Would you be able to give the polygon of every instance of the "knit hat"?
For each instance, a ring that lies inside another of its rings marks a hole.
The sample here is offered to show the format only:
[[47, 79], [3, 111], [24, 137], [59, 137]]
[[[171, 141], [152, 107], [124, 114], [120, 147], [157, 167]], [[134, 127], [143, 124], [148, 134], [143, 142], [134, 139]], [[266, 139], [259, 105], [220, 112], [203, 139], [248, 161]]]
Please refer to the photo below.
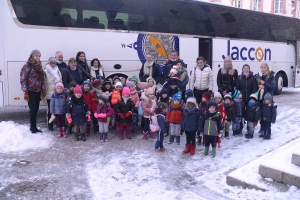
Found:
[[155, 82], [154, 78], [150, 77], [149, 76], [146, 80], [147, 84], [149, 81], [149, 80], [153, 80], [154, 84], [156, 84], [156, 80]]
[[40, 54], [42, 53], [38, 50], [33, 50], [30, 55], [30, 57], [33, 57], [38, 54]]
[[139, 82], [139, 87], [143, 90], [147, 89], [149, 86], [150, 85], [146, 82]]
[[102, 84], [101, 80], [97, 79], [96, 79], [92, 82], [92, 86], [95, 88], [101, 85], [102, 85]]
[[175, 95], [174, 93], [172, 100], [175, 101], [176, 100], [181, 102], [182, 98], [182, 94], [181, 91], [178, 91]]
[[219, 92], [215, 92], [214, 95], [214, 99], [218, 97], [221, 98], [222, 98], [221, 94]]
[[224, 97], [224, 99], [228, 99], [232, 100], [232, 96], [230, 94], [226, 94]]
[[82, 86], [85, 86], [83, 85], [88, 84], [91, 88], [92, 86], [92, 84], [90, 80], [88, 78], [87, 80], [83, 82]]
[[248, 64], [244, 64], [242, 67], [242, 71], [244, 68], [245, 67], [247, 66], [249, 69], [250, 71], [250, 66]]
[[154, 94], [154, 90], [151, 88], [146, 89], [144, 90], [146, 95], [148, 96], [150, 94]]
[[111, 85], [112, 85], [110, 81], [109, 80], [105, 80], [103, 84], [104, 86], [108, 84]]
[[249, 98], [250, 100], [251, 98], [256, 100], [257, 102], [258, 98], [258, 93], [257, 92], [252, 94], [251, 94]]
[[162, 88], [161, 93], [160, 91], [161, 96], [163, 94], [167, 94], [169, 97], [169, 92], [167, 88]]
[[174, 68], [173, 67], [170, 71], [170, 75], [172, 73], [176, 75], [177, 73], [178, 75], [178, 70]]
[[196, 98], [194, 97], [189, 97], [189, 99], [188, 97], [186, 102], [188, 105], [189, 102], [195, 104], [196, 108], [198, 106], [197, 103]]
[[128, 87], [124, 87], [122, 91], [122, 96], [126, 94], [130, 95], [130, 89]]
[[64, 88], [64, 85], [61, 83], [59, 81], [56, 85], [56, 88], [60, 87]]
[[131, 81], [135, 81], [138, 82], [139, 81], [137, 77], [136, 76], [132, 76], [131, 79]]
[[233, 99], [237, 99], [240, 94], [241, 94], [239, 90], [235, 90], [232, 95], [231, 91], [229, 94], [231, 94]]
[[121, 86], [123, 89], [123, 86], [121, 82], [119, 81], [114, 85], [115, 89], [117, 86]]
[[207, 108], [211, 108], [209, 107], [213, 106], [217, 109], [218, 108], [218, 104], [214, 101], [209, 101], [209, 104], [208, 102]]
[[202, 98], [204, 98], [208, 101], [212, 100], [211, 99], [211, 95], [210, 92], [206, 92], [202, 94]]
[[169, 85], [178, 85], [178, 80], [180, 79], [174, 78], [170, 78], [168, 82], [169, 82]]
[[134, 82], [132, 81], [127, 81], [126, 83], [126, 87], [131, 88], [129, 87], [135, 86]]
[[78, 93], [82, 94], [82, 90], [80, 86], [81, 85], [76, 85], [76, 87], [74, 89], [74, 94]]
[[188, 98], [194, 96], [193, 93], [194, 92], [190, 89], [189, 89], [185, 91], [186, 98]]
[[75, 81], [71, 81], [69, 84], [69, 87], [76, 87], [76, 82]]
[[268, 100], [272, 101], [273, 99], [271, 94], [270, 93], [266, 93], [264, 96], [264, 100]]

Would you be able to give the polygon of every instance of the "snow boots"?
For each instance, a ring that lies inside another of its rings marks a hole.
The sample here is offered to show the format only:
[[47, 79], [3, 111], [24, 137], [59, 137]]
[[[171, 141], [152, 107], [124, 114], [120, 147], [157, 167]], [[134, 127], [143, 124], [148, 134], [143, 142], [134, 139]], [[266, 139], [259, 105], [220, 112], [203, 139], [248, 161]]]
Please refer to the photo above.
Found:
[[169, 138], [168, 144], [170, 144], [174, 143], [174, 141], [175, 135], [170, 135], [170, 140]]
[[229, 139], [229, 132], [226, 132], [225, 130], [225, 138]]
[[205, 147], [204, 154], [203, 152], [204, 156], [207, 156], [208, 155], [209, 147]]
[[143, 132], [143, 140], [147, 140], [147, 132]]
[[179, 145], [180, 145], [180, 136], [176, 136], [176, 144]]
[[104, 142], [103, 133], [100, 133], [100, 142]]
[[264, 140], [270, 140], [271, 139], [271, 135], [268, 131], [263, 137]]
[[150, 138], [155, 139], [156, 139], [155, 136], [154, 132], [150, 132]]
[[184, 151], [182, 152], [185, 153], [189, 153], [191, 150], [191, 145], [190, 144], [186, 144], [186, 147]]
[[108, 133], [104, 133], [103, 135], [103, 139], [106, 143], [108, 140]]
[[79, 134], [77, 132], [73, 135], [75, 135], [75, 141], [79, 141]]
[[82, 141], [86, 141], [86, 134], [84, 133], [81, 134], [81, 139]]
[[89, 136], [90, 134], [90, 130], [91, 126], [90, 125], [86, 125], [86, 136]]
[[190, 155], [194, 155], [195, 154], [195, 150], [196, 146], [194, 145], [190, 145]]
[[211, 157], [214, 158], [216, 155], [216, 147], [214, 147], [213, 146], [212, 151]]

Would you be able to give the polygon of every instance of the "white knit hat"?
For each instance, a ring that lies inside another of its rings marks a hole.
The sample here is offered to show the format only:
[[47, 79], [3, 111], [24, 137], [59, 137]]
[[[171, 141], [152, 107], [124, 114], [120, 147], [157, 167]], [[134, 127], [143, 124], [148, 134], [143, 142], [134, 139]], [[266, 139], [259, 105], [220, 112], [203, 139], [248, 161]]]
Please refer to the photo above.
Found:
[[119, 86], [123, 87], [122, 83], [119, 81], [114, 85], [115, 87]]
[[197, 102], [195, 97], [189, 97], [186, 102], [187, 105], [189, 102], [192, 103], [197, 107], [197, 105], [198, 107]]
[[174, 68], [173, 67], [170, 71], [170, 75], [172, 73], [176, 75], [177, 73], [178, 75], [178, 70]]
[[214, 99], [218, 97], [221, 98], [222, 98], [221, 94], [219, 92], [215, 92], [214, 95]]

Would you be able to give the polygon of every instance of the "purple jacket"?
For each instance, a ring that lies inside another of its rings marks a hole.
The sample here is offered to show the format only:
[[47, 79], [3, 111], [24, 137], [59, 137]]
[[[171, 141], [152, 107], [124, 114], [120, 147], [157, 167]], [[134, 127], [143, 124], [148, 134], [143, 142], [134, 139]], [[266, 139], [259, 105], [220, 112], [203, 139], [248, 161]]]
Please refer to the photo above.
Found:
[[105, 118], [97, 118], [98, 122], [105, 122], [105, 123], [107, 122], [107, 118], [110, 117], [112, 117], [114, 114], [114, 112], [110, 105], [110, 102], [109, 104], [108, 102], [106, 107], [102, 106], [101, 110], [99, 112], [99, 105], [98, 105], [96, 110], [95, 111], [96, 114], [104, 113], [108, 116]]
[[40, 81], [39, 78], [39, 76], [35, 69], [29, 62], [25, 63], [20, 73], [20, 78], [21, 88], [23, 92], [29, 92], [27, 91], [38, 92], [46, 92], [46, 86], [44, 81]]

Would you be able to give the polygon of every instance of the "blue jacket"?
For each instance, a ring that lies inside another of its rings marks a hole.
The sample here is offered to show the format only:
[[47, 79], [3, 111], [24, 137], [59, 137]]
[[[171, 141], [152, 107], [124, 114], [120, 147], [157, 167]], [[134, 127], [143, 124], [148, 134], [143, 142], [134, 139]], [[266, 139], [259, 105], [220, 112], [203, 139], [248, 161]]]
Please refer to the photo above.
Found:
[[275, 123], [277, 114], [277, 104], [272, 102], [273, 103], [267, 104], [263, 103], [262, 107], [261, 116], [261, 120], [264, 121], [269, 121], [267, 122]]
[[74, 96], [72, 96], [70, 101], [67, 107], [67, 116], [71, 116], [72, 120], [73, 120], [73, 124], [77, 125], [81, 125], [87, 123], [87, 114], [90, 114], [89, 110], [88, 112], [88, 107], [85, 102], [83, 96], [82, 97], [78, 99]]
[[63, 91], [62, 93], [56, 93], [56, 92], [52, 95], [50, 103], [50, 113], [53, 114], [66, 114], [67, 110], [67, 106], [68, 100], [67, 93]]
[[[163, 134], [168, 133], [168, 128], [167, 130], [168, 123], [166, 122], [166, 118], [160, 115], [157, 115], [157, 119], [159, 127], [160, 127], [162, 135]], [[157, 114], [161, 114], [165, 116], [163, 113], [155, 113]]]
[[181, 124], [181, 128], [185, 131], [195, 132], [200, 131], [203, 129], [203, 122], [201, 118], [199, 109], [196, 107], [195, 107], [191, 110], [190, 110], [187, 108], [184, 109], [183, 114], [183, 119]]

